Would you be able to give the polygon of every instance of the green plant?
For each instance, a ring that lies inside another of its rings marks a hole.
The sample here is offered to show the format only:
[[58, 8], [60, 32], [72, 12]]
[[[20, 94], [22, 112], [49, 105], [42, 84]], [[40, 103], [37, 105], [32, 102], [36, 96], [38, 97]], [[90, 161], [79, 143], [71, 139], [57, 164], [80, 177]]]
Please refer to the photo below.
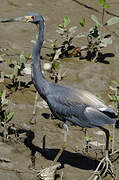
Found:
[[86, 57], [88, 60], [101, 61], [103, 60], [102, 48], [106, 47], [110, 44], [112, 44], [112, 39], [111, 34], [107, 33], [104, 37], [102, 34], [102, 27], [103, 27], [107, 26], [112, 25], [119, 22], [119, 18], [114, 17], [114, 18], [109, 19], [104, 25], [101, 24], [98, 19], [95, 15], [91, 15], [91, 19], [95, 22], [95, 25], [93, 27], [89, 29], [89, 33], [86, 35], [85, 35], [87, 38], [88, 45], [86, 46], [81, 47], [81, 51], [85, 50], [86, 52], [87, 50], [87, 54]]
[[2, 92], [1, 90], [0, 93], [0, 120], [1, 128], [3, 129], [2, 134], [3, 132], [3, 141], [5, 142], [7, 140], [8, 134], [8, 130], [10, 126], [10, 124], [9, 124], [11, 121], [14, 115], [14, 112], [7, 112], [5, 108], [3, 108], [7, 105], [8, 101], [5, 97], [5, 95], [6, 91]]
[[74, 37], [75, 29], [76, 31], [77, 26], [71, 26], [70, 28], [68, 27], [70, 23], [70, 19], [66, 16], [65, 15], [63, 24], [59, 24], [57, 32], [58, 32], [63, 39], [63, 45], [67, 44], [65, 45], [70, 46]]
[[85, 25], [85, 18], [83, 18], [80, 23], [80, 24], [83, 28]]
[[19, 61], [15, 61], [14, 59], [14, 61], [10, 59], [7, 59], [7, 61], [9, 64], [9, 65], [12, 69], [12, 73], [10, 74], [4, 75], [8, 78], [11, 79], [13, 87], [15, 87], [15, 90], [20, 89], [20, 78], [19, 78], [22, 74], [22, 72], [25, 67], [26, 62], [26, 58], [24, 54], [22, 53], [21, 52]]
[[60, 63], [61, 65], [60, 61], [53, 61], [51, 71], [51, 76], [50, 74], [51, 79], [54, 79], [55, 83], [57, 83], [59, 79], [58, 76], [59, 78], [59, 73]]
[[119, 82], [115, 80], [112, 80], [112, 85], [109, 87], [111, 91], [110, 92], [108, 95], [110, 99], [111, 103], [112, 102], [111, 106], [115, 109], [119, 116]]
[[64, 56], [68, 57], [69, 53], [68, 55], [68, 51], [72, 48], [73, 44], [72, 46], [72, 41], [76, 35], [75, 36], [75, 31], [77, 28], [77, 26], [70, 26], [69, 28], [70, 23], [70, 19], [66, 16], [64, 17], [64, 21], [63, 23], [58, 25], [58, 29], [56, 30], [59, 34], [62, 40], [61, 46], [59, 47], [56, 46], [57, 40], [54, 41], [53, 48], [55, 50], [55, 54], [58, 58], [60, 56]]
[[102, 25], [104, 22], [104, 18], [105, 10], [111, 6], [107, 5], [107, 4], [106, 0], [99, 0], [99, 2], [103, 9], [102, 18]]
[[112, 101], [116, 104], [116, 108], [118, 108], [119, 104], [118, 106], [119, 100], [119, 82], [118, 81], [112, 80], [112, 82], [113, 88], [112, 86], [110, 87], [114, 92], [115, 90], [115, 94], [113, 96]]
[[3, 62], [4, 58], [4, 57], [6, 54], [2, 52], [0, 52], [0, 62]]

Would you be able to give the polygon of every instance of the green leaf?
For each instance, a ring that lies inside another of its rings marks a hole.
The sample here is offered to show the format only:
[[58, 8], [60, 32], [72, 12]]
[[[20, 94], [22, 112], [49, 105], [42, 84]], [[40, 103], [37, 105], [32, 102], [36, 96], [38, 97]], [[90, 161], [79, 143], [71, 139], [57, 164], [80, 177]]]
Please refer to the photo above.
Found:
[[95, 15], [91, 15], [91, 19], [95, 22], [96, 22], [96, 25], [99, 26], [100, 24], [96, 16]]
[[114, 99], [113, 99], [115, 103], [117, 103], [119, 98], [118, 96], [114, 96]]
[[90, 140], [91, 140], [87, 134], [85, 137], [85, 138], [88, 143]]
[[26, 61], [26, 59], [23, 53], [21, 54], [20, 55], [20, 61], [21, 63], [25, 63]]
[[75, 33], [75, 31], [77, 28], [77, 26], [72, 26], [69, 30], [69, 32], [74, 33]]
[[81, 20], [83, 21], [80, 22], [80, 24], [83, 28], [85, 25], [85, 18]]
[[104, 7], [104, 6], [106, 2], [106, 0], [99, 0], [100, 5]]
[[112, 80], [111, 82], [115, 85], [118, 86], [119, 84], [116, 80]]
[[3, 93], [4, 92], [0, 91], [0, 98], [2, 98]]
[[54, 65], [55, 70], [57, 71], [60, 67], [60, 61], [57, 61]]
[[51, 45], [53, 49], [56, 48], [57, 40], [54, 40], [52, 44]]
[[6, 59], [7, 62], [10, 63], [12, 62], [11, 59]]
[[108, 5], [103, 6], [104, 9], [107, 9], [111, 6]]
[[14, 112], [10, 112], [7, 116], [7, 122], [8, 122], [13, 118], [14, 114]]
[[66, 16], [64, 16], [64, 28], [68, 26], [70, 22], [70, 19]]
[[32, 57], [32, 53], [30, 53], [28, 57], [30, 60]]
[[87, 36], [81, 33], [77, 35], [76, 34], [75, 38], [82, 38]]
[[14, 75], [18, 75], [18, 68], [19, 67], [15, 66], [13, 72]]
[[112, 136], [109, 136], [109, 141], [112, 141]]
[[63, 31], [64, 29], [64, 24], [59, 24], [58, 27], [62, 29]]
[[117, 100], [119, 103], [119, 96], [117, 96]]
[[12, 74], [4, 75], [7, 77], [12, 80], [14, 76], [13, 72]]
[[109, 25], [107, 26], [112, 25], [118, 23], [119, 23], [119, 17], [114, 17], [110, 19], [106, 22], [105, 26], [106, 25]]
[[1, 126], [2, 127], [4, 127], [4, 121], [2, 119]]
[[8, 105], [8, 100], [6, 98], [3, 102], [2, 100], [2, 106], [6, 105], [7, 103]]
[[57, 32], [61, 35], [65, 34], [64, 33], [64, 29], [60, 28], [57, 30], [55, 31]]
[[0, 52], [0, 61], [2, 62], [3, 61], [3, 57], [6, 55], [3, 53], [1, 54]]
[[7, 117], [7, 114], [5, 110], [4, 114], [4, 118], [6, 121]]

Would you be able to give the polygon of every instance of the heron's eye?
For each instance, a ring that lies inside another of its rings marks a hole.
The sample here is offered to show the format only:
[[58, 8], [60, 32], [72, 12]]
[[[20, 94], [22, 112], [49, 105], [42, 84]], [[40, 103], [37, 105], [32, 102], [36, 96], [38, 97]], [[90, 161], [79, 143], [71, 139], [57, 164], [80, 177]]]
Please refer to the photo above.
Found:
[[32, 16], [32, 20], [33, 19], [36, 17]]

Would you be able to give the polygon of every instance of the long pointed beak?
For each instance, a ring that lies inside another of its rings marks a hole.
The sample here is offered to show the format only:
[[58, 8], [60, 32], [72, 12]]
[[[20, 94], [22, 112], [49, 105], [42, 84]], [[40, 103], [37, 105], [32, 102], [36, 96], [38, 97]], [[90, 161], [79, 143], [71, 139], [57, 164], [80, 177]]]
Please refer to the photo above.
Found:
[[25, 15], [24, 17], [12, 18], [10, 19], [0, 20], [0, 23], [15, 22], [28, 22], [28, 17], [27, 19]]

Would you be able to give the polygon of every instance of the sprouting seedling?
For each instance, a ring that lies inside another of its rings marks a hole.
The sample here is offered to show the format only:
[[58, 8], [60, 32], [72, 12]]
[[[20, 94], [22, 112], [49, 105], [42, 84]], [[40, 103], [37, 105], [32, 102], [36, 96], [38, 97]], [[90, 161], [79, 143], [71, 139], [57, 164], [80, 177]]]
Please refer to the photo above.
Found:
[[18, 77], [21, 75], [22, 71], [25, 67], [26, 59], [23, 53], [21, 53], [20, 56], [20, 60], [18, 62], [14, 60], [14, 61], [10, 59], [9, 59], [6, 61], [10, 64], [9, 65], [12, 69], [12, 73], [10, 74], [8, 74], [5, 76], [12, 80], [13, 86], [17, 87], [16, 88], [16, 90], [20, 88], [20, 82]]
[[51, 74], [51, 78], [55, 80], [56, 83], [58, 80], [58, 73], [60, 66], [61, 62], [60, 64], [60, 61], [55, 61], [52, 63]]
[[111, 6], [107, 5], [107, 4], [106, 0], [99, 0], [99, 2], [103, 9], [102, 18], [102, 25], [104, 23], [104, 19], [105, 9], [109, 8]]
[[91, 137], [90, 139], [89, 135], [86, 135], [85, 138], [86, 142], [87, 142], [91, 141]]
[[106, 0], [99, 0], [100, 5], [105, 9], [109, 8], [109, 5], [106, 5]]
[[113, 99], [114, 102], [117, 103], [119, 102], [119, 96], [115, 95]]
[[5, 98], [6, 94], [6, 90], [2, 91], [4, 92], [0, 91], [0, 118], [1, 126], [3, 129], [3, 140], [6, 141], [8, 133], [9, 123], [12, 119], [14, 115], [14, 112], [6, 112], [6, 109], [5, 111], [4, 106], [6, 106], [8, 102], [9, 101]]
[[85, 25], [85, 18], [83, 18], [80, 23], [80, 24], [83, 28]]
[[57, 40], [56, 39], [52, 41], [51, 40], [51, 45], [52, 49], [56, 49], [57, 45]]
[[14, 112], [6, 113], [8, 112], [4, 111], [4, 115], [1, 120], [1, 126], [4, 127], [5, 127], [6, 124], [10, 122], [14, 115]]
[[[58, 25], [58, 29], [56, 30], [60, 35], [63, 40], [62, 44], [60, 48], [61, 49], [61, 53], [60, 54], [65, 54], [63, 55], [68, 56], [68, 51], [70, 48], [72, 44], [72, 41], [75, 36], [75, 31], [77, 28], [77, 26], [70, 26], [70, 19], [66, 16], [64, 17], [64, 21], [63, 23]], [[59, 52], [57, 53], [59, 54]]]
[[[92, 59], [97, 61], [98, 60], [102, 60], [102, 51], [101, 53], [102, 48], [107, 47], [107, 45], [112, 44], [112, 39], [111, 34], [108, 34], [104, 36], [102, 36], [101, 29], [102, 27], [112, 25], [119, 22], [119, 18], [115, 17], [114, 17], [110, 19], [104, 24], [100, 23], [98, 19], [95, 15], [91, 15], [91, 19], [95, 22], [95, 24], [91, 29], [90, 27], [89, 32], [87, 36], [88, 44], [87, 46], [83, 46], [85, 47], [84, 49], [87, 49], [87, 57], [89, 60], [93, 60]], [[81, 49], [83, 49], [83, 48], [82, 46]]]
[[0, 109], [1, 109], [6, 105], [8, 104], [8, 100], [5, 98], [6, 94], [6, 90], [2, 91], [0, 91], [0, 104], [1, 108]]
[[5, 142], [7, 140], [8, 134], [8, 130], [10, 126], [9, 122], [11, 121], [14, 115], [14, 112], [12, 112], [8, 113], [4, 110], [1, 116], [0, 117], [1, 122], [1, 126], [3, 129], [3, 141]]
[[64, 16], [64, 20], [63, 24], [59, 24], [59, 29], [62, 31], [66, 31], [67, 26], [70, 24], [70, 19], [66, 16]]
[[116, 109], [117, 114], [119, 115], [119, 82], [115, 80], [110, 81], [112, 82], [112, 86], [109, 87], [111, 91], [111, 94], [108, 95], [110, 99], [111, 102], [113, 102], [113, 105], [111, 105], [115, 108], [113, 109]]
[[4, 58], [4, 56], [7, 54], [3, 53], [0, 53], [0, 62], [3, 62]]
[[63, 24], [59, 24], [58, 30], [57, 31], [64, 39], [65, 40], [70, 43], [71, 39], [72, 41], [73, 35], [74, 34], [77, 27], [78, 26], [71, 26], [70, 28], [68, 27], [70, 23], [70, 19], [66, 16], [65, 15]]
[[119, 87], [119, 82], [115, 80], [113, 80], [111, 81], [114, 86]]

